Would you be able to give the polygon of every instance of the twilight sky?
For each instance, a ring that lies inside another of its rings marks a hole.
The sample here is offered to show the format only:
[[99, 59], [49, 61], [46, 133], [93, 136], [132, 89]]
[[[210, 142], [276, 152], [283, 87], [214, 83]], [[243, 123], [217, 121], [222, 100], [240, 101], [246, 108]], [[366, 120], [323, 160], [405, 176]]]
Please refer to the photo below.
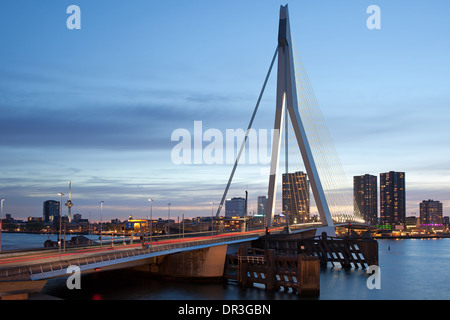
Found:
[[[58, 192], [68, 193], [68, 182], [72, 181], [73, 212], [98, 221], [100, 213], [100, 201], [104, 201], [103, 218], [147, 217], [150, 206], [147, 198], [153, 198], [153, 217], [166, 217], [171, 202], [171, 217], [210, 215], [212, 202], [218, 205], [232, 167], [230, 164], [175, 164], [170, 155], [177, 142], [171, 141], [172, 132], [181, 128], [194, 134], [194, 121], [202, 121], [202, 130], [217, 129], [225, 135], [225, 129], [246, 129], [277, 43], [279, 7], [286, 2], [271, 0], [219, 1], [189, 0], [141, 0], [125, 1], [49, 0], [43, 1], [1, 0], [0, 9], [0, 197], [6, 198], [3, 211], [18, 219], [42, 215], [42, 202], [50, 199], [59, 200]], [[450, 89], [450, 24], [448, 20], [450, 5], [446, 0], [389, 1], [385, 0], [290, 1], [289, 9], [293, 36], [350, 183], [353, 175], [398, 171], [406, 172], [407, 215], [419, 212], [419, 202], [427, 198], [444, 202], [444, 215], [449, 215], [450, 205]], [[256, 210], [256, 197], [267, 192], [267, 164], [246, 164], [238, 169], [229, 196], [244, 196], [245, 188], [249, 191], [250, 211]], [[274, 70], [262, 102], [255, 124], [257, 129], [268, 130], [273, 126], [276, 92]], [[68, 30], [66, 8], [73, 3], [81, 8], [81, 30]], [[374, 3], [381, 8], [381, 30], [368, 30], [366, 8]]]

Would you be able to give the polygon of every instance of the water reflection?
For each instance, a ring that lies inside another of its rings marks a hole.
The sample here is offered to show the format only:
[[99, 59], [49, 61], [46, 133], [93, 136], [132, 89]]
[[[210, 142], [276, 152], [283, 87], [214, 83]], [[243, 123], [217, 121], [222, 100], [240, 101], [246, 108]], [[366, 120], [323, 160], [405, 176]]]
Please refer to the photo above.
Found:
[[[450, 239], [428, 240], [413, 240], [409, 239], [400, 241], [386, 240], [379, 240], [379, 260], [381, 272], [381, 290], [369, 290], [366, 284], [368, 276], [363, 269], [345, 269], [329, 267], [321, 271], [320, 281], [321, 285], [320, 300], [401, 300], [450, 299], [450, 277], [446, 271], [450, 265]], [[65, 279], [51, 280], [44, 289], [45, 293], [67, 299], [89, 299], [100, 298], [110, 300], [114, 299], [145, 300], [182, 300], [186, 299], [201, 300], [298, 300], [302, 298], [290, 292], [279, 291], [272, 293], [266, 292], [262, 286], [258, 286], [248, 289], [241, 289], [237, 285], [218, 282], [195, 283], [154, 278], [142, 272], [125, 270], [121, 270], [105, 273], [99, 273], [83, 276], [81, 282], [82, 289], [71, 291], [65, 288]]]

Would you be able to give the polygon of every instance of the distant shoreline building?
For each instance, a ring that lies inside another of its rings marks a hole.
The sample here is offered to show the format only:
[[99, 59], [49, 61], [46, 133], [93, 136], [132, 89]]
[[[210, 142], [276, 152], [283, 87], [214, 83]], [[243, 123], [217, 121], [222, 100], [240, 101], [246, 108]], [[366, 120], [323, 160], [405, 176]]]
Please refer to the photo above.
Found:
[[353, 180], [354, 194], [354, 210], [355, 214], [359, 212], [367, 224], [374, 225], [378, 224], [378, 220], [377, 189], [377, 177], [373, 175], [366, 174], [361, 176], [354, 176]]
[[430, 226], [435, 226], [443, 224], [443, 207], [441, 201], [427, 200], [423, 200], [420, 204], [420, 225], [425, 227]]
[[229, 218], [234, 217], [239, 217], [243, 218], [245, 216], [246, 212], [246, 202], [245, 198], [240, 197], [236, 197], [229, 200], [226, 200], [225, 205], [225, 217]]
[[58, 219], [60, 214], [60, 202], [58, 201], [52, 200], [48, 200], [43, 202], [43, 219], [44, 223], [53, 222], [53, 221]]
[[293, 224], [310, 222], [310, 185], [306, 173], [300, 172], [282, 174], [282, 213], [289, 216], [289, 223]]
[[260, 216], [266, 216], [267, 204], [267, 196], [258, 196], [257, 199], [257, 215]]
[[398, 226], [395, 228], [402, 229], [404, 227], [406, 220], [406, 208], [405, 185], [405, 172], [397, 172], [391, 171], [386, 173], [380, 173], [380, 219], [382, 225]]

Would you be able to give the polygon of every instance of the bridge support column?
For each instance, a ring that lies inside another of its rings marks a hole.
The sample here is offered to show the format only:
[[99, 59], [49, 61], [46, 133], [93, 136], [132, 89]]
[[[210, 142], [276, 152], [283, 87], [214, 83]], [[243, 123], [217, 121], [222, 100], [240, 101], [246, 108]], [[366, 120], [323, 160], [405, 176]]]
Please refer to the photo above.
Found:
[[0, 281], [0, 300], [6, 300], [11, 299], [18, 300], [27, 299], [29, 294], [40, 293], [43, 288], [47, 282], [47, 280], [41, 280], [37, 281], [25, 280], [21, 281]]
[[227, 249], [227, 245], [221, 245], [202, 249], [180, 253], [167, 255], [156, 266], [152, 265], [147, 269], [150, 272], [158, 275], [177, 278], [193, 278], [197, 279], [206, 278], [222, 278], [223, 276], [226, 255]]

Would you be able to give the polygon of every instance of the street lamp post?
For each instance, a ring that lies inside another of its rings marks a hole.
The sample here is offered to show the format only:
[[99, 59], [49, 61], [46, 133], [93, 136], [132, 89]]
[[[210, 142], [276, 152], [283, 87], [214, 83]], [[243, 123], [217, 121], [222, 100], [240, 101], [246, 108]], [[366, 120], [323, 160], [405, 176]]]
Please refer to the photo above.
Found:
[[184, 216], [184, 212], [182, 215], [182, 237], [184, 240], [184, 219], [185, 221]]
[[100, 234], [100, 244], [102, 247], [102, 219], [103, 207], [104, 201], [102, 201], [100, 202], [101, 212], [101, 219]]
[[148, 201], [150, 201], [150, 222], [149, 220], [150, 224], [150, 237], [149, 242], [150, 240], [150, 247], [152, 243], [153, 224], [152, 213], [152, 207], [153, 199], [149, 198]]
[[167, 234], [170, 234], [170, 229], [169, 225], [170, 221], [170, 208], [172, 204], [170, 203], [168, 203], [168, 217], [167, 230]]
[[213, 210], [214, 202], [211, 202], [211, 214], [212, 220], [211, 225], [212, 237], [214, 233], [214, 219]]
[[5, 199], [3, 198], [1, 198], [0, 203], [0, 253], [2, 249], [1, 248], [1, 241], [2, 225], [3, 209], [3, 203]]
[[62, 220], [62, 198], [64, 195], [63, 193], [59, 192], [58, 195], [60, 196], [59, 211], [59, 246], [59, 258], [61, 262], [61, 238]]

